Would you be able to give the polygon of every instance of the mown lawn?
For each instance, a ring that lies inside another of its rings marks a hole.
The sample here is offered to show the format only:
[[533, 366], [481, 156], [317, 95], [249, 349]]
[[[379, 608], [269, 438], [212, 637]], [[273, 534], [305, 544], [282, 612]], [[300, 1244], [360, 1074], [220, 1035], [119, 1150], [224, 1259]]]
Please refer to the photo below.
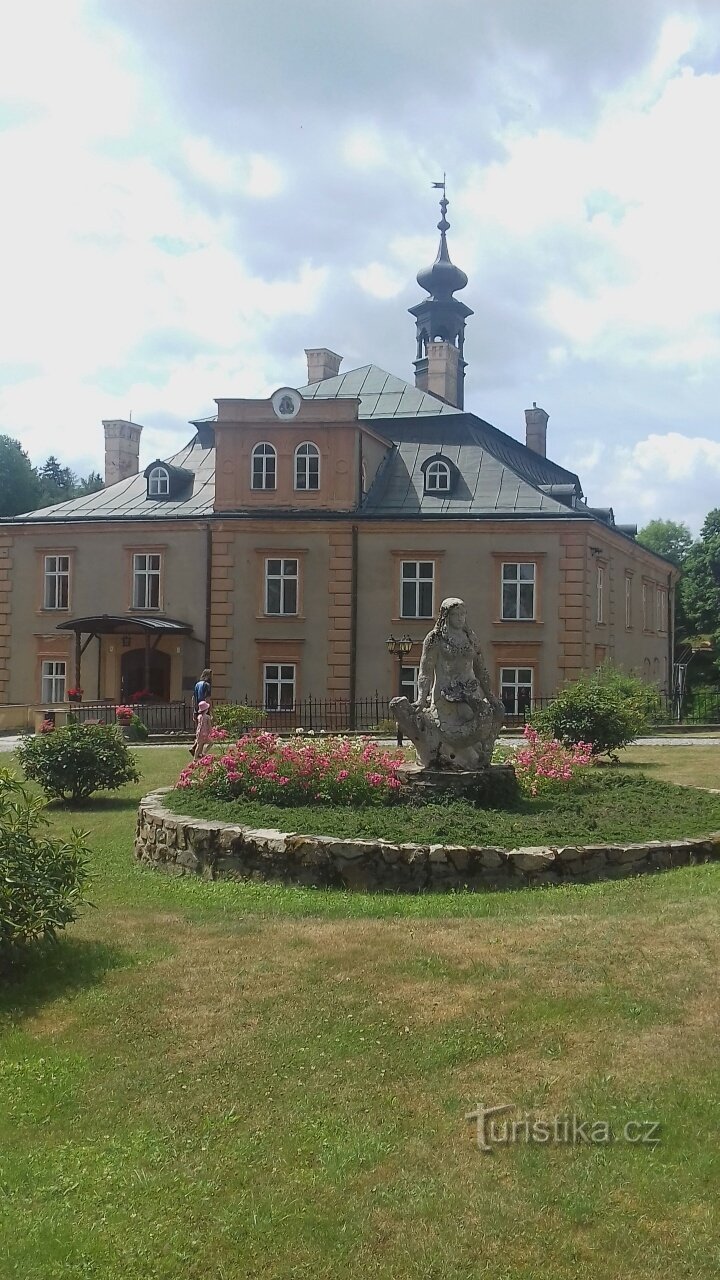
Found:
[[[376, 1277], [386, 1280], [470, 1280], [485, 1275], [510, 1280], [715, 1278], [720, 1258], [713, 1222], [718, 1181], [717, 1053], [720, 867], [711, 864], [633, 880], [562, 889], [407, 898], [170, 879], [135, 867], [130, 857], [135, 809], [140, 792], [172, 780], [188, 753], [170, 749], [138, 752], [144, 781], [79, 812], [52, 810], [54, 826], [90, 829], [95, 868], [91, 908], [54, 951], [1, 991], [0, 1276], [53, 1280], [201, 1280]], [[483, 1155], [465, 1115], [479, 1102], [514, 1104], [514, 1117], [568, 1115], [609, 1123], [618, 1139], [606, 1145], [513, 1145]], [[626, 763], [644, 761], [651, 776], [708, 782], [718, 748], [634, 749]], [[626, 1143], [619, 1136], [627, 1120], [660, 1122], [657, 1146]]]

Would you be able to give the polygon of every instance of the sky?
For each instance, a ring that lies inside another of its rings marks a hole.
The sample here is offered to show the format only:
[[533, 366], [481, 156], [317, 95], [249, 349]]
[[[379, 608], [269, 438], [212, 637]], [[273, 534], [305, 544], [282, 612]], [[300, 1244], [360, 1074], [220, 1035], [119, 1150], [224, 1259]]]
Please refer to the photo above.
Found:
[[579, 474], [591, 505], [613, 506], [617, 521], [685, 520], [696, 533], [707, 511], [720, 505], [720, 199], [715, 138], [720, 112], [720, 8], [714, 0], [443, 0], [151, 0], [24, 0], [6, 11], [0, 48], [0, 431], [20, 440], [35, 463], [52, 453], [81, 473], [103, 467], [102, 418], [129, 417], [144, 425], [141, 464], [172, 453], [192, 436], [188, 421], [214, 412], [214, 397], [259, 396], [306, 381], [304, 347], [326, 346], [343, 355], [343, 370], [372, 362], [413, 382], [414, 322], [406, 310], [425, 296], [414, 278], [437, 254], [437, 181], [447, 172], [450, 256], [470, 277], [461, 299], [474, 310], [466, 330], [466, 408], [522, 440], [525, 408], [536, 402], [549, 412], [548, 455]]

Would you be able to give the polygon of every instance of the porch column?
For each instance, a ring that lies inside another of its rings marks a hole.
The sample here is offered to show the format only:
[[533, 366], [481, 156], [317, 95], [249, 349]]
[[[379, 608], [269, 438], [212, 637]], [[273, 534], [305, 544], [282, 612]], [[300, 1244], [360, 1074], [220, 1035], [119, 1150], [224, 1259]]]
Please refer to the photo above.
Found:
[[82, 634], [78, 629], [75, 633], [75, 678], [74, 682], [75, 688], [81, 688], [81, 676]]
[[151, 644], [150, 635], [147, 631], [144, 638], [145, 639], [144, 660], [144, 689], [150, 689], [150, 670]]

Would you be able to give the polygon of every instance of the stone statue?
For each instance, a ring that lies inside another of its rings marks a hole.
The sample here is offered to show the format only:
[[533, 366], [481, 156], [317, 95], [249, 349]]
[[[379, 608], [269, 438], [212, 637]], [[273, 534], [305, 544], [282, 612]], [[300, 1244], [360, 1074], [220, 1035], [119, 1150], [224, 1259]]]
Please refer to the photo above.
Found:
[[504, 719], [505, 710], [502, 703], [494, 694], [477, 638], [468, 625], [465, 604], [460, 598], [448, 598], [442, 602], [436, 623], [424, 640], [418, 682], [418, 699], [412, 704], [405, 696], [391, 699], [390, 708], [401, 730], [415, 746], [419, 763], [427, 769], [477, 771], [489, 767], [495, 743]]

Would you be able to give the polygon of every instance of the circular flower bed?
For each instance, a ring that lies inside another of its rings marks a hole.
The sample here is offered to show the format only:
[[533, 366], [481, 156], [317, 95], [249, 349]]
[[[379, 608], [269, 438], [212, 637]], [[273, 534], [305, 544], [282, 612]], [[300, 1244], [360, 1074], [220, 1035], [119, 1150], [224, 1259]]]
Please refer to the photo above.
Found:
[[[369, 739], [281, 739], [270, 733], [250, 733], [215, 756], [210, 751], [184, 769], [176, 787], [145, 798], [140, 804], [136, 845], [137, 859], [177, 875], [193, 873], [210, 878], [249, 878], [328, 887], [405, 890], [498, 888], [615, 878], [720, 856], [720, 796], [649, 779], [618, 769], [593, 766], [587, 745], [565, 748], [528, 730], [515, 762], [524, 793], [504, 806], [484, 806], [469, 796], [426, 800], [411, 794], [401, 781], [403, 753], [385, 750]], [[215, 731], [214, 741], [226, 743], [227, 734]]]

